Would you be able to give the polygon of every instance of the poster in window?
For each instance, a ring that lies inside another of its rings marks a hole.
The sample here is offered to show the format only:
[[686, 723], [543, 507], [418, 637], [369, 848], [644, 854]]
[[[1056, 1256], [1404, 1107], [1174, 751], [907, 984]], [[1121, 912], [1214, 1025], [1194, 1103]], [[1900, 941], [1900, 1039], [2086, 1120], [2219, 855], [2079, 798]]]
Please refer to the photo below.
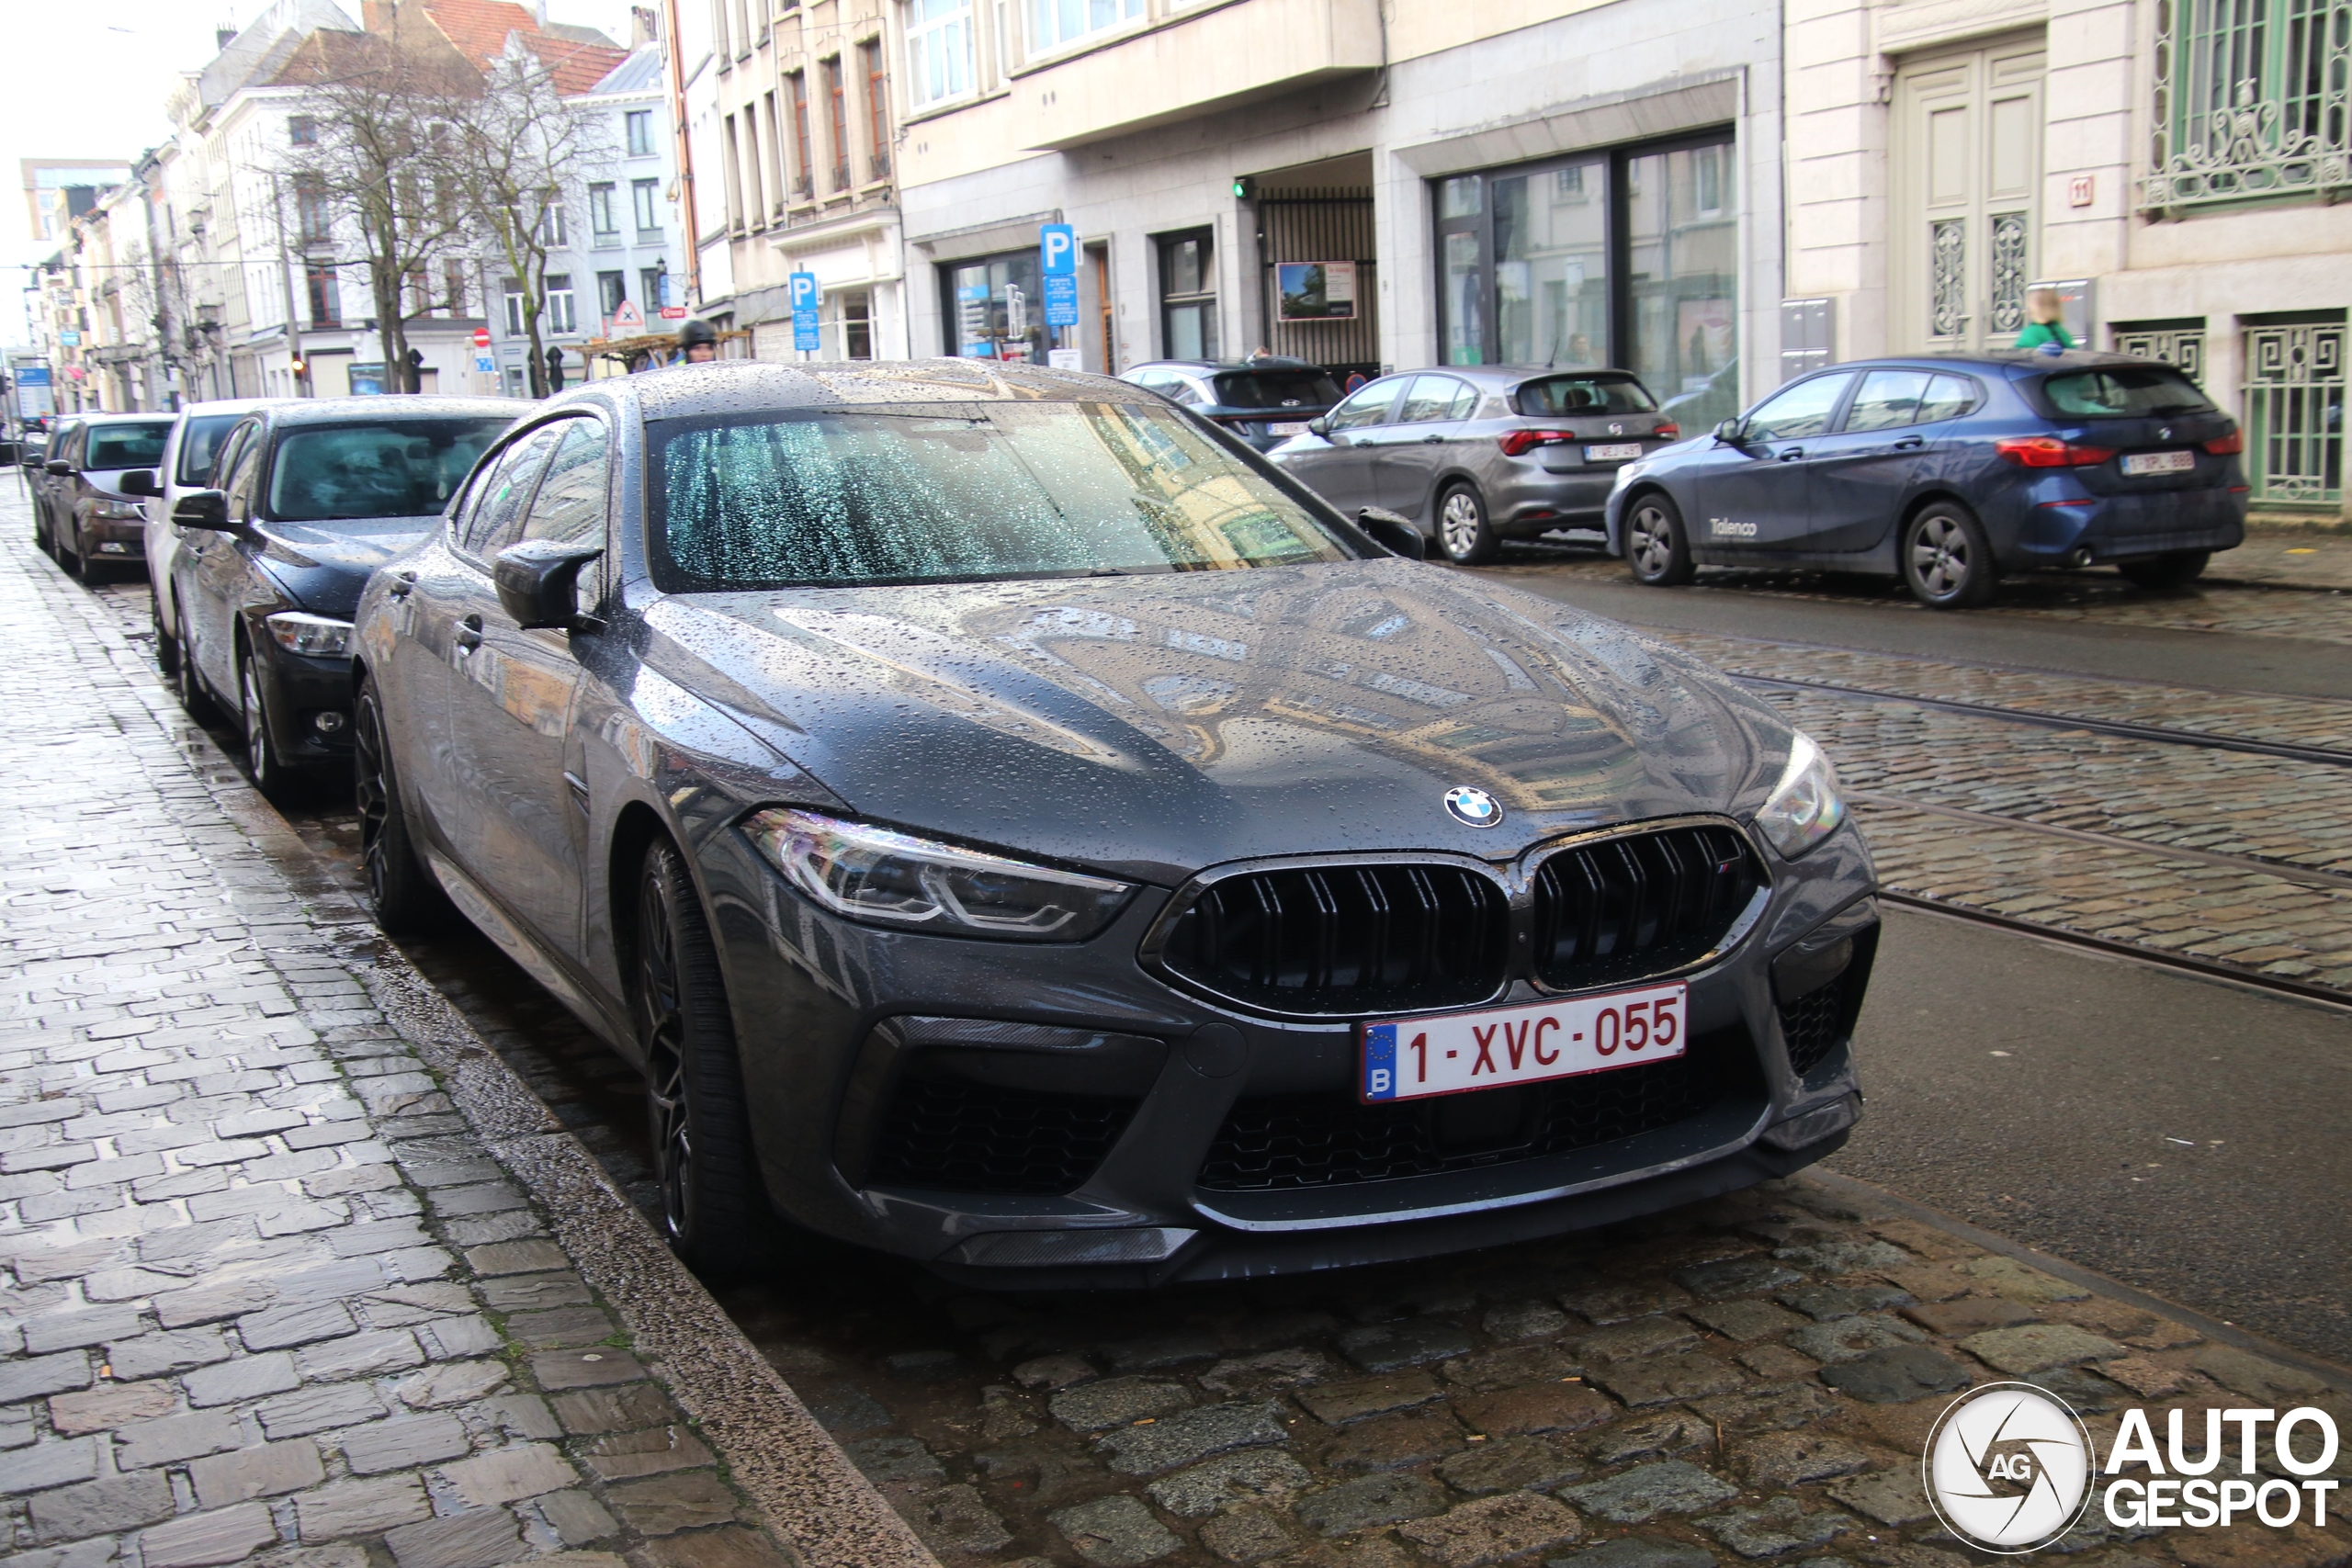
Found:
[[1356, 317], [1356, 263], [1347, 262], [1277, 263], [1278, 320], [1288, 321], [1344, 321]]

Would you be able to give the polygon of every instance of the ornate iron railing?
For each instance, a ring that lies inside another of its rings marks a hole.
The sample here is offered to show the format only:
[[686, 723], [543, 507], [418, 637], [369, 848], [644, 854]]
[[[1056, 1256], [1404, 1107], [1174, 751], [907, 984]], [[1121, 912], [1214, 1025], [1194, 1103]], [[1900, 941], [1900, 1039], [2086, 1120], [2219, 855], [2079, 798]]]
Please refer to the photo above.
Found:
[[2150, 173], [2143, 182], [2143, 209], [2164, 210], [2266, 197], [2352, 192], [2352, 0], [2158, 0]]
[[2249, 479], [2256, 501], [2295, 504], [2340, 502], [2346, 451], [2346, 326], [2339, 324], [2250, 327], [2245, 335], [2245, 369], [2242, 395]]

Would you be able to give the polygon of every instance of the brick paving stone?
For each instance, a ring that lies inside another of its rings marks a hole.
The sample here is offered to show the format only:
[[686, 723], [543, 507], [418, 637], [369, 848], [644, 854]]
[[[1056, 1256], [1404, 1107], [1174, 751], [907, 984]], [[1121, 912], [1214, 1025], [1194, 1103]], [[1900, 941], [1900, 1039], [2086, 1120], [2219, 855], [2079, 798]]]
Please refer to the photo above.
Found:
[[115, 1468], [125, 1472], [164, 1464], [169, 1464], [239, 1447], [243, 1439], [241, 1423], [232, 1411], [209, 1410], [128, 1425], [116, 1429]]
[[245, 1504], [212, 1512], [188, 1514], [143, 1530], [137, 1539], [143, 1568], [201, 1568], [240, 1562], [260, 1548], [277, 1542], [280, 1534], [266, 1505]]
[[648, 1537], [673, 1535], [679, 1531], [734, 1521], [737, 1506], [734, 1495], [708, 1472], [689, 1472], [616, 1484], [605, 1490], [605, 1500], [629, 1528]]
[[293, 1503], [302, 1542], [311, 1543], [376, 1535], [431, 1517], [432, 1510], [420, 1479], [405, 1473], [400, 1476], [338, 1482], [296, 1496]]
[[514, 1516], [504, 1508], [484, 1507], [391, 1529], [384, 1537], [399, 1568], [493, 1568], [516, 1559], [524, 1551], [520, 1531]]
[[190, 1481], [200, 1503], [207, 1507], [219, 1507], [234, 1502], [277, 1495], [317, 1485], [324, 1479], [324, 1468], [317, 1444], [305, 1438], [262, 1443], [231, 1453], [199, 1460], [189, 1467]]
[[334, 1440], [353, 1473], [364, 1475], [412, 1469], [471, 1453], [472, 1441], [464, 1425], [453, 1416], [436, 1414], [396, 1417], [351, 1427], [335, 1434]]
[[1477, 1568], [1574, 1540], [1581, 1534], [1581, 1524], [1574, 1513], [1554, 1499], [1538, 1495], [1520, 1494], [1488, 1498], [1459, 1506], [1441, 1517], [1413, 1520], [1403, 1525], [1397, 1533], [1413, 1541], [1442, 1568]]
[[1675, 1459], [1641, 1465], [1601, 1481], [1568, 1487], [1562, 1495], [1580, 1510], [1621, 1524], [1641, 1523], [1666, 1512], [1697, 1513], [1737, 1495], [1740, 1488], [1693, 1464]]
[[1230, 1404], [1188, 1409], [1150, 1422], [1111, 1430], [1095, 1438], [1097, 1449], [1109, 1456], [1110, 1469], [1124, 1474], [1149, 1474], [1174, 1469], [1223, 1451], [1286, 1441], [1285, 1408], [1276, 1402], [1258, 1404]]
[[1162, 1558], [1181, 1550], [1183, 1543], [1135, 1498], [1125, 1495], [1116, 1495], [1053, 1513], [1052, 1521], [1077, 1553], [1095, 1568], [1129, 1568]]
[[44, 1442], [0, 1456], [0, 1490], [12, 1494], [28, 1493], [94, 1478], [97, 1471], [97, 1446], [95, 1438]]

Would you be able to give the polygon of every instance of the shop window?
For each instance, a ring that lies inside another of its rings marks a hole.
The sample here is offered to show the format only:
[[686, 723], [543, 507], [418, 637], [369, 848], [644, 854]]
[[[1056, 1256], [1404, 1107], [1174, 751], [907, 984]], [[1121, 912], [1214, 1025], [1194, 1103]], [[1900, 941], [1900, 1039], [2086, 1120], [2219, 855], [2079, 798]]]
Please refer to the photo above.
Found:
[[1219, 353], [1212, 231], [1203, 230], [1158, 238], [1161, 302], [1162, 351], [1166, 357], [1177, 359], [1214, 359]]
[[1590, 197], [1604, 186], [1606, 166], [1595, 161], [1535, 174], [1498, 175], [1490, 178], [1497, 363], [1591, 367], [1603, 364], [1611, 305], [1606, 206]]
[[1684, 428], [1703, 430], [1740, 412], [1736, 365], [1737, 229], [1730, 209], [1728, 146], [1717, 145], [1627, 157], [1626, 214], [1632, 368], [1662, 401], [1673, 400]]
[[958, 356], [1046, 363], [1048, 344], [1042, 320], [1041, 269], [1038, 250], [1031, 248], [944, 265], [947, 338]]

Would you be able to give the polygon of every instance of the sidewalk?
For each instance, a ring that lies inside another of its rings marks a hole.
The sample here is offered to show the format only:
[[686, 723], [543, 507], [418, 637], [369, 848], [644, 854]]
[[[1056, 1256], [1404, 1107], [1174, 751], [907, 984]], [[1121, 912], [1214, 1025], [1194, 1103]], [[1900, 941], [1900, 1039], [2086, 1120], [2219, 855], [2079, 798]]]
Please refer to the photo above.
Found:
[[29, 544], [22, 502], [0, 499], [0, 616], [12, 648], [0, 684], [10, 730], [0, 749], [0, 1476], [12, 1566], [185, 1568], [250, 1562], [279, 1568], [684, 1567], [924, 1568], [932, 1559], [568, 1134], [330, 886], [303, 879], [301, 848], [164, 696], [137, 651]]

